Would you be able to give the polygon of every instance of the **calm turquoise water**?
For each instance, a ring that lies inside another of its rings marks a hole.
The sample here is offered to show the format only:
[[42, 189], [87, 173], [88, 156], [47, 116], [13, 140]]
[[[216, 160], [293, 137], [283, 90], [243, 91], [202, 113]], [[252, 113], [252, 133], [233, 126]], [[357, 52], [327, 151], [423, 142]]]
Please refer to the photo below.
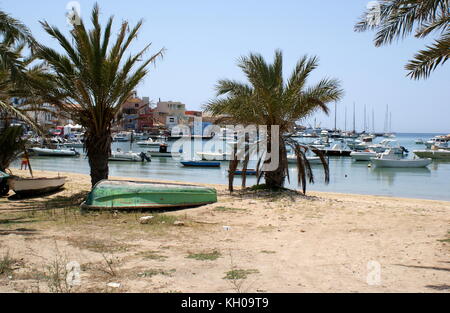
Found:
[[[450, 200], [450, 162], [433, 162], [428, 168], [416, 169], [398, 169], [368, 168], [368, 162], [353, 162], [351, 158], [330, 158], [330, 172], [331, 180], [329, 186], [323, 183], [324, 176], [320, 165], [314, 165], [314, 171], [316, 183], [308, 186], [308, 190], [345, 193], [378, 195], [441, 200]], [[227, 184], [227, 176], [228, 162], [222, 162], [222, 168], [215, 169], [184, 168], [178, 161], [168, 158], [153, 158], [152, 163], [110, 163], [110, 176], [171, 180], [200, 183]], [[89, 166], [86, 157], [76, 158], [61, 158], [33, 157], [31, 161], [32, 169], [89, 174]], [[415, 139], [419, 138], [428, 139], [440, 134], [397, 134], [396, 140], [410, 151], [408, 158], [413, 158], [412, 150], [424, 149], [424, 145], [415, 145]], [[291, 182], [289, 188], [298, 188], [296, 181], [297, 172], [294, 164], [290, 169]], [[130, 143], [114, 143], [113, 149], [121, 148], [125, 151], [130, 151]], [[132, 151], [137, 152], [149, 150], [133, 146]], [[248, 177], [248, 186], [257, 181], [254, 177]], [[235, 179], [236, 186], [240, 184], [240, 178]], [[378, 138], [375, 142], [380, 142], [384, 138]], [[197, 147], [198, 152], [203, 148]]]

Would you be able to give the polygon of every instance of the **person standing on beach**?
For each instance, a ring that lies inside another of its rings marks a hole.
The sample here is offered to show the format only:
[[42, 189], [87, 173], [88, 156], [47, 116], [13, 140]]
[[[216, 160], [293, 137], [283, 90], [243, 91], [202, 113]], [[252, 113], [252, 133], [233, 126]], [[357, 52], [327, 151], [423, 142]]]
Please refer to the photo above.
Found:
[[21, 170], [22, 170], [24, 166], [25, 171], [26, 170], [28, 169], [29, 161], [27, 156], [25, 155], [22, 156], [21, 165]]

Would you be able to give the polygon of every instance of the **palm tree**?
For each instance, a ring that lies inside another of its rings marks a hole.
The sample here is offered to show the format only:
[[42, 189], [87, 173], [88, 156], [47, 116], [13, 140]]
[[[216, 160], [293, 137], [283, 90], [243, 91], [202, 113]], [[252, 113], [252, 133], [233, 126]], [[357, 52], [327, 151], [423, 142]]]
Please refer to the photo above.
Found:
[[91, 171], [91, 181], [93, 186], [101, 180], [108, 178], [108, 161], [111, 151], [111, 128], [123, 103], [128, 99], [132, 92], [148, 73], [148, 65], [163, 55], [163, 49], [143, 61], [144, 56], [151, 44], [136, 54], [125, 57], [130, 45], [137, 37], [142, 24], [141, 20], [131, 30], [128, 22], [124, 21], [114, 42], [112, 36], [113, 17], [109, 18], [104, 30], [99, 21], [99, 8], [97, 4], [93, 8], [91, 19], [94, 28], [87, 30], [83, 20], [78, 24], [73, 26], [69, 37], [64, 36], [58, 28], [51, 26], [46, 22], [41, 22], [44, 29], [49, 35], [58, 41], [65, 53], [60, 53], [49, 47], [39, 46], [37, 50], [37, 56], [46, 62], [52, 75], [46, 79], [33, 81], [35, 88], [40, 90], [40, 94], [50, 103], [54, 103], [64, 112], [71, 115], [74, 120], [86, 128], [85, 139], [85, 144]]
[[[318, 66], [318, 58], [305, 56], [299, 60], [288, 81], [284, 83], [282, 71], [283, 58], [281, 51], [276, 51], [273, 64], [268, 64], [260, 54], [251, 54], [247, 57], [240, 58], [238, 65], [244, 73], [249, 83], [243, 83], [233, 80], [222, 80], [218, 81], [216, 88], [218, 98], [209, 102], [204, 108], [215, 116], [228, 115], [234, 123], [246, 125], [268, 125], [267, 142], [268, 150], [270, 154], [271, 141], [276, 139], [271, 137], [271, 128], [275, 125], [279, 125], [279, 143], [278, 152], [280, 156], [280, 161], [276, 170], [264, 172], [267, 188], [276, 189], [284, 186], [286, 177], [289, 178], [286, 145], [291, 146], [297, 156], [297, 164], [299, 171], [299, 182], [306, 193], [306, 177], [312, 183], [314, 179], [312, 171], [305, 154], [310, 147], [299, 144], [290, 137], [296, 122], [310, 116], [318, 110], [328, 113], [328, 103], [340, 100], [343, 94], [338, 80], [325, 78], [312, 86], [307, 86], [308, 77]], [[325, 178], [328, 183], [328, 165], [321, 154], [326, 174]], [[230, 172], [231, 176], [236, 168], [236, 162], [231, 162]]]
[[413, 79], [428, 78], [433, 71], [440, 65], [443, 65], [450, 57], [450, 0], [380, 0], [377, 6], [373, 6], [366, 11], [361, 19], [355, 26], [355, 31], [361, 32], [374, 29], [377, 33], [374, 42], [377, 47], [392, 43], [395, 39], [404, 38], [415, 31], [415, 37], [420, 38], [424, 38], [434, 32], [439, 33], [439, 38], [432, 44], [417, 53], [414, 57], [405, 67], [408, 72], [408, 76]]

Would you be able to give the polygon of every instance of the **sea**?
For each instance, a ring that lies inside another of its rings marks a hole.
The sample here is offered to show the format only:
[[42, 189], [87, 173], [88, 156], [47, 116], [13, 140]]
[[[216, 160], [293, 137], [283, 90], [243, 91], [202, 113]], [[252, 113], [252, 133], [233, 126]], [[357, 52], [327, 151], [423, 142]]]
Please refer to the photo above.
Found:
[[[330, 157], [330, 183], [325, 185], [322, 165], [312, 165], [315, 183], [307, 185], [307, 191], [314, 191], [370, 195], [450, 201], [450, 162], [434, 161], [429, 167], [415, 169], [373, 168], [368, 166], [368, 162], [356, 162], [348, 157]], [[228, 162], [223, 160], [221, 168], [184, 168], [178, 160], [170, 158], [158, 158], [154, 157], [150, 163], [130, 162], [109, 162], [110, 176], [134, 179], [143, 178], [147, 179], [177, 181], [182, 182], [216, 184], [228, 184]], [[60, 172], [71, 172], [85, 174], [90, 172], [87, 158], [83, 153], [83, 149], [78, 149], [82, 156], [78, 158], [32, 157], [30, 161], [33, 169]], [[425, 149], [425, 145], [416, 145], [415, 140], [420, 138], [426, 140], [438, 135], [447, 135], [444, 133], [440, 134], [420, 133], [398, 133], [394, 139], [402, 146], [409, 150], [408, 158], [414, 158], [413, 150]], [[122, 149], [123, 151], [144, 152], [150, 150], [146, 148], [141, 148], [134, 144], [123, 142], [114, 142], [112, 148], [113, 150]], [[297, 182], [297, 170], [295, 164], [289, 167], [290, 181], [285, 186], [294, 189], [299, 189]], [[256, 183], [256, 177], [247, 177], [247, 187]], [[207, 143], [203, 141], [200, 145], [196, 144], [195, 151], [201, 152]], [[241, 185], [241, 177], [236, 177], [234, 182], [237, 186]], [[383, 138], [377, 138], [374, 143], [380, 142]], [[19, 167], [17, 161], [12, 167]], [[300, 137], [298, 141], [304, 141]]]

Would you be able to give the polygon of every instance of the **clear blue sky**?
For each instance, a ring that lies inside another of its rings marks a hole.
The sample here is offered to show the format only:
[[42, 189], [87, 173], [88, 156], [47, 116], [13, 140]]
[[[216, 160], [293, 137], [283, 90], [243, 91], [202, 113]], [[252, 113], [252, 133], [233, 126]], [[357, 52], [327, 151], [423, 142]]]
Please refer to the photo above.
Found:
[[[340, 1], [332, 0], [309, 1], [305, 0], [274, 1], [260, 0], [212, 0], [173, 1], [133, 0], [125, 1], [99, 0], [103, 19], [114, 14], [117, 26], [124, 18], [135, 24], [141, 17], [146, 21], [134, 50], [152, 41], [154, 52], [163, 47], [167, 49], [164, 59], [157, 62], [150, 75], [138, 88], [139, 96], [148, 96], [156, 102], [159, 98], [164, 100], [183, 101], [191, 109], [199, 109], [209, 99], [214, 97], [214, 85], [219, 78], [244, 79], [236, 65], [236, 59], [251, 52], [258, 52], [271, 59], [276, 48], [282, 49], [285, 57], [286, 76], [303, 54], [318, 55], [321, 61], [319, 68], [312, 77], [312, 83], [325, 76], [340, 78], [346, 94], [338, 109], [338, 127], [344, 128], [344, 106], [348, 108], [348, 129], [351, 125], [353, 101], [357, 107], [357, 128], [361, 130], [363, 123], [363, 108], [365, 103], [369, 115], [375, 109], [376, 131], [383, 131], [386, 105], [390, 106], [393, 118], [393, 132], [450, 132], [450, 63], [438, 69], [429, 80], [413, 81], [406, 78], [405, 63], [430, 40], [407, 39], [391, 46], [375, 48], [373, 44], [373, 33], [354, 33], [353, 27], [365, 8], [368, 1], [364, 0]], [[19, 0], [0, 0], [0, 8], [16, 17], [29, 26], [38, 40], [55, 48], [57, 44], [44, 33], [38, 21], [45, 20], [68, 32], [65, 16], [68, 1], [56, 0], [30, 1]], [[315, 118], [325, 127], [334, 127], [334, 112], [329, 116], [318, 114]], [[83, 17], [89, 15], [95, 1], [80, 1]]]

